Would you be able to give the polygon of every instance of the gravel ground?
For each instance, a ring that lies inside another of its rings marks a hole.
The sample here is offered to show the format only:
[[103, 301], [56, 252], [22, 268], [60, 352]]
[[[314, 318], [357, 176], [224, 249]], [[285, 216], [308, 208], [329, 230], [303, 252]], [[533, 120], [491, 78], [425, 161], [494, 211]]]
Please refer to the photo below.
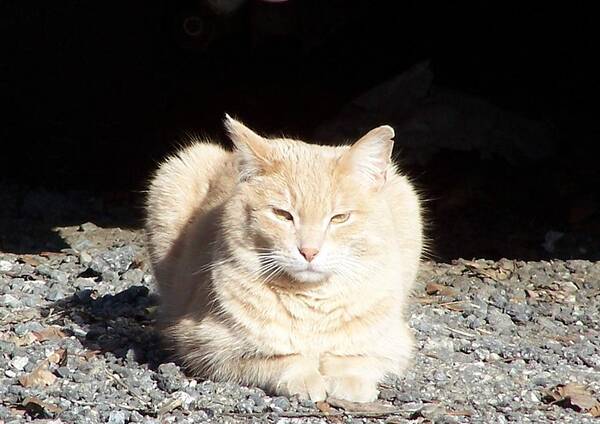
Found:
[[[531, 262], [512, 261], [458, 260], [450, 264], [425, 262], [414, 297], [410, 321], [419, 342], [414, 364], [405, 377], [382, 384], [379, 402], [360, 406], [334, 402], [322, 404], [270, 396], [259, 389], [187, 378], [161, 351], [159, 339], [152, 328], [158, 301], [139, 231], [104, 229], [90, 223], [56, 229], [57, 233], [69, 248], [35, 254], [0, 253], [0, 424], [42, 419], [52, 422], [96, 423], [157, 422], [276, 422], [280, 423], [409, 422], [599, 422], [592, 416], [595, 399], [600, 397], [600, 262], [574, 261]], [[569, 392], [578, 389], [580, 394], [569, 397]]]

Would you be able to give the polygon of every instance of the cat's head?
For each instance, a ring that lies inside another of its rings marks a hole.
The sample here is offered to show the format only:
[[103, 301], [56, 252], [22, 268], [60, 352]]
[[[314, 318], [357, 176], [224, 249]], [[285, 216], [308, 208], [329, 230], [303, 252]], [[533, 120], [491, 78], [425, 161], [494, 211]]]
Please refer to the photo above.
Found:
[[374, 129], [350, 146], [318, 146], [291, 139], [267, 139], [257, 134], [239, 122], [227, 116], [224, 122], [236, 149], [239, 183], [231, 201], [232, 208], [225, 223], [229, 234], [233, 234], [251, 251], [260, 257], [261, 269], [256, 275], [263, 281], [287, 276], [299, 283], [321, 283], [336, 274], [352, 279], [358, 270], [363, 276], [369, 265], [368, 257], [382, 248], [382, 239], [389, 235], [391, 219], [381, 192], [392, 171], [391, 158], [394, 132], [390, 126], [382, 126]]

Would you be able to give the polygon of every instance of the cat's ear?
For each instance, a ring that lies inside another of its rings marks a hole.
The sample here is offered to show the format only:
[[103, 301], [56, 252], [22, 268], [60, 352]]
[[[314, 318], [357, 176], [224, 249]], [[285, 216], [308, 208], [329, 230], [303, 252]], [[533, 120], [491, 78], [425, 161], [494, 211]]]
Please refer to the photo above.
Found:
[[237, 120], [226, 114], [224, 121], [225, 127], [236, 149], [238, 157], [238, 164], [241, 180], [245, 180], [255, 175], [260, 174], [268, 163], [268, 159], [270, 148], [268, 141]]
[[341, 157], [339, 165], [343, 172], [357, 176], [360, 180], [373, 187], [377, 188], [381, 187], [386, 180], [386, 174], [391, 161], [391, 157], [394, 141], [393, 142], [394, 132], [392, 127], [385, 125], [376, 128], [370, 131], [351, 146], [349, 150]]

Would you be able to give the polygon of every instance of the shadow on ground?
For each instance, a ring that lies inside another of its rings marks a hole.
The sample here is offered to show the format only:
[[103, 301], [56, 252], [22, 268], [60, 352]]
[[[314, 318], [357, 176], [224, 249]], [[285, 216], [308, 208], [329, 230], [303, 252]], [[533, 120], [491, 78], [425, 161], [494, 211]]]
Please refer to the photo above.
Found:
[[75, 323], [82, 330], [80, 334], [75, 334], [84, 346], [91, 351], [97, 351], [103, 354], [110, 352], [116, 357], [135, 361], [142, 364], [147, 364], [151, 369], [155, 369], [168, 359], [155, 327], [155, 320], [158, 303], [157, 295], [150, 294], [147, 287], [139, 285], [134, 285], [116, 294], [106, 294], [100, 297], [94, 289], [88, 289], [80, 290], [70, 297], [56, 302], [42, 312], [46, 316], [51, 313], [58, 316], [61, 325]]

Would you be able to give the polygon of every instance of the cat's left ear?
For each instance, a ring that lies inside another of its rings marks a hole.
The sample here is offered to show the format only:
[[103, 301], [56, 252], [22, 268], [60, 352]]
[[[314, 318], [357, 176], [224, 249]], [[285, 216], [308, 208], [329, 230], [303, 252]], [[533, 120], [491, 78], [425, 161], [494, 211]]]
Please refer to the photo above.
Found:
[[237, 120], [226, 114], [224, 121], [225, 127], [237, 151], [238, 159], [238, 164], [240, 175], [240, 179], [245, 180], [252, 176], [257, 175], [263, 172], [265, 167], [269, 163], [268, 159], [270, 148], [268, 141]]
[[385, 125], [376, 128], [370, 131], [356, 142], [350, 148], [342, 157], [339, 165], [344, 172], [349, 172], [357, 176], [368, 185], [379, 189], [385, 183], [387, 170], [391, 163], [391, 156], [394, 143], [393, 139], [394, 135], [394, 131], [391, 126]]

